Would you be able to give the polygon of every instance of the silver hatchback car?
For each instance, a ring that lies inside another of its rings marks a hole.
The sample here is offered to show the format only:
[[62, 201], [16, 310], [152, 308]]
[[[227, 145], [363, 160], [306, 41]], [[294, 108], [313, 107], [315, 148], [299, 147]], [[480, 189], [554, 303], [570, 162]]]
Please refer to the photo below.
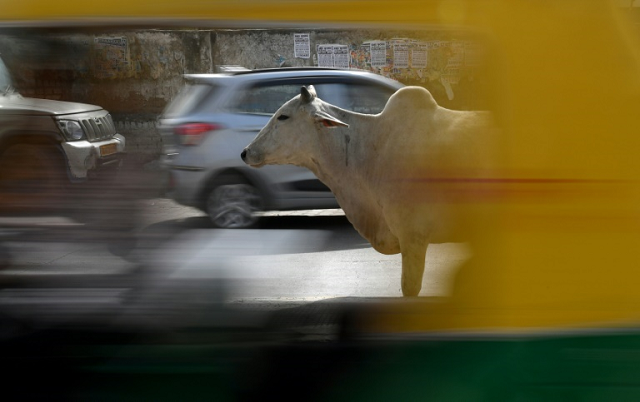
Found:
[[159, 120], [159, 130], [163, 137], [165, 152], [163, 164], [169, 171], [169, 197], [181, 204], [199, 208], [207, 213], [217, 228], [246, 228], [256, 225], [261, 211], [339, 208], [333, 193], [308, 170], [294, 166], [266, 166], [260, 169], [251, 169], [240, 158], [241, 153], [280, 106], [298, 94], [302, 85], [314, 85], [319, 97], [328, 102], [352, 111], [371, 114], [381, 112], [389, 97], [404, 84], [366, 71], [313, 68], [285, 68], [264, 70], [238, 70], [215, 74], [194, 74], [185, 76], [187, 83], [178, 96], [167, 106]]

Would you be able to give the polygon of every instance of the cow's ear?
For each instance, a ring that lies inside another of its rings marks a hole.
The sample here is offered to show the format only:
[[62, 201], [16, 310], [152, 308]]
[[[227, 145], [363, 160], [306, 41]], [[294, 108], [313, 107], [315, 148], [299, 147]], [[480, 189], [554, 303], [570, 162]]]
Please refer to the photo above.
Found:
[[301, 99], [302, 103], [309, 103], [313, 101], [316, 97], [317, 95], [315, 89], [312, 84], [307, 87], [303, 86], [301, 88]]
[[349, 127], [349, 125], [330, 115], [326, 113], [318, 110], [315, 114], [315, 119], [320, 122], [326, 127], [334, 128], [337, 127]]

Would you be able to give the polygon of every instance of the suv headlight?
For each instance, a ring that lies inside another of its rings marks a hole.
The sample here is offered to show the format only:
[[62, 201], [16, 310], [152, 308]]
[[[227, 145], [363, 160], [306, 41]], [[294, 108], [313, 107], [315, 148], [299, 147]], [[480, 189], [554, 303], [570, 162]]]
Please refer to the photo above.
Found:
[[67, 139], [71, 141], [76, 141], [85, 138], [85, 134], [82, 128], [78, 122], [73, 120], [59, 120], [58, 124], [61, 130]]

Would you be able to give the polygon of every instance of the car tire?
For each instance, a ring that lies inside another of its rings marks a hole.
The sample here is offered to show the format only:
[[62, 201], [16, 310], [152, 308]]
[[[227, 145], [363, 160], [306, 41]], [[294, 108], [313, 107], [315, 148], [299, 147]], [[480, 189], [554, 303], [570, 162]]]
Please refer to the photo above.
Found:
[[42, 144], [18, 143], [6, 148], [0, 155], [0, 191], [3, 195], [0, 204], [0, 209], [12, 211], [47, 212], [53, 210], [57, 211], [65, 206], [64, 200], [66, 196], [68, 179], [65, 160], [60, 151], [54, 145]]
[[232, 176], [227, 176], [218, 179], [208, 192], [205, 201], [205, 211], [210, 218], [214, 226], [218, 228], [235, 229], [239, 229], [255, 227], [260, 218], [255, 214], [263, 209], [263, 200], [259, 190], [245, 179], [240, 177]]

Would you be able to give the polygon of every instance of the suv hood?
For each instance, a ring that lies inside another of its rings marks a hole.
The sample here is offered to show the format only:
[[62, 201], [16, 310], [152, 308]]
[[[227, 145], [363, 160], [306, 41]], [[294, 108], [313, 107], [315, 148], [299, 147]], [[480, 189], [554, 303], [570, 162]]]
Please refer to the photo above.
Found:
[[0, 113], [9, 113], [25, 115], [63, 115], [79, 113], [102, 110], [99, 106], [87, 104], [34, 98], [27, 98], [15, 93], [2, 96], [0, 96]]

